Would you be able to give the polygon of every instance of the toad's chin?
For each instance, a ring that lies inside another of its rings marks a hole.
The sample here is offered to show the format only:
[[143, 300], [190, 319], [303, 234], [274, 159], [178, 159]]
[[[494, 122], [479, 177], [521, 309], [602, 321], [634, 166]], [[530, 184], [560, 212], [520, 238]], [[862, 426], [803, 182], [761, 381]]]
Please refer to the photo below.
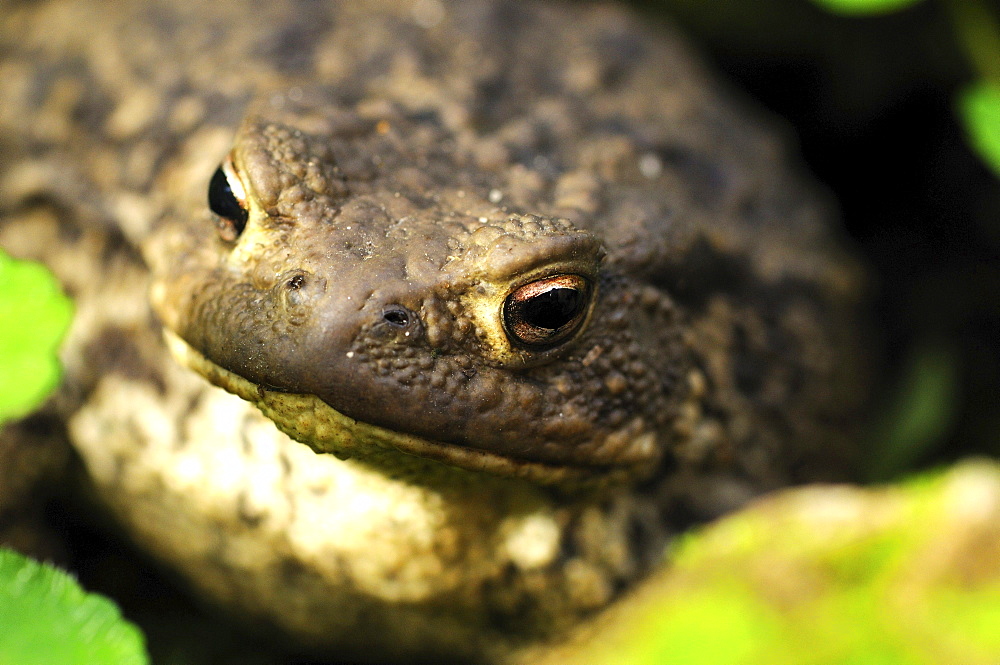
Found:
[[330, 454], [343, 459], [349, 458], [381, 467], [394, 476], [423, 480], [457, 472], [481, 472], [495, 476], [519, 479], [545, 485], [589, 487], [617, 483], [639, 475], [636, 469], [558, 465], [507, 457], [488, 451], [425, 438], [392, 430], [353, 419], [339, 412], [314, 395], [283, 392], [256, 384], [212, 362], [172, 331], [164, 329], [164, 338], [173, 357], [181, 364], [195, 371], [213, 384], [230, 392], [255, 405], [284, 433], [319, 453]]

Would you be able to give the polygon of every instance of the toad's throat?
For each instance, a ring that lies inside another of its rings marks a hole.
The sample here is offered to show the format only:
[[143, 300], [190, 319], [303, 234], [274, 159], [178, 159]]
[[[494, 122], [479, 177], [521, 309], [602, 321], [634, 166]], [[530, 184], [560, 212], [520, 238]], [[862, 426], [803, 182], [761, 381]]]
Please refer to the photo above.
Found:
[[258, 385], [216, 364], [197, 351], [175, 333], [165, 329], [165, 340], [173, 356], [183, 365], [192, 369], [214, 384], [255, 405], [287, 435], [321, 453], [329, 453], [344, 459], [351, 458], [385, 468], [389, 473], [418, 477], [446, 473], [442, 465], [462, 470], [523, 479], [544, 484], [603, 484], [637, 475], [637, 470], [618, 467], [591, 467], [553, 464], [513, 458], [488, 451], [424, 438], [359, 421], [342, 414], [314, 395], [283, 392]]

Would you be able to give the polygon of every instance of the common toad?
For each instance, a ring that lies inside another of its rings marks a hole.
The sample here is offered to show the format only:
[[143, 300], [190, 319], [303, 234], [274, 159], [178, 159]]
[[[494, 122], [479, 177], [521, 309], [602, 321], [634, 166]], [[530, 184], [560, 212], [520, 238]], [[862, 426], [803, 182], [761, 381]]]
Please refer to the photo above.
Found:
[[0, 33], [1, 246], [50, 265], [77, 303], [78, 315], [65, 348], [66, 382], [45, 412], [66, 428], [95, 488], [134, 539], [214, 601], [275, 624], [302, 640], [370, 660], [436, 653], [487, 659], [557, 631], [610, 602], [658, 562], [671, 535], [774, 487], [848, 473], [853, 455], [849, 433], [864, 393], [854, 321], [860, 278], [820, 196], [797, 172], [780, 137], [706, 73], [673, 30], [611, 4], [479, 0], [468, 2], [224, 2], [55, 0], [6, 4]]

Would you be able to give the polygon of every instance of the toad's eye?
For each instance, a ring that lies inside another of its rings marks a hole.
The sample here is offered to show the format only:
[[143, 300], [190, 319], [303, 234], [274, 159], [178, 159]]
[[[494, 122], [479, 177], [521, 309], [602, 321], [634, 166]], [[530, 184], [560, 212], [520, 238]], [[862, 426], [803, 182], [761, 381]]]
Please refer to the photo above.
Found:
[[530, 347], [546, 347], [554, 345], [566, 339], [580, 327], [588, 309], [592, 291], [589, 281], [580, 275], [557, 275], [526, 284], [513, 291], [506, 299], [503, 306], [503, 323], [508, 336], [518, 344]]
[[218, 224], [220, 237], [227, 242], [234, 242], [242, 233], [248, 219], [248, 213], [245, 193], [241, 183], [235, 172], [231, 159], [227, 159], [214, 173], [210, 181], [208, 191], [208, 201], [210, 209], [219, 217]]

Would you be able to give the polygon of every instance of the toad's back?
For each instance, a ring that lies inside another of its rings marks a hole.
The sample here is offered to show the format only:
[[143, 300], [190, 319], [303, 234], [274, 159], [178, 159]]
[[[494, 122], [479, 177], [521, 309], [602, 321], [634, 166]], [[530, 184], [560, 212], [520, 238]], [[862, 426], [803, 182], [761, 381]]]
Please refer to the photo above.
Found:
[[[67, 385], [49, 411], [64, 419], [96, 485], [138, 538], [210, 594], [318, 641], [352, 645], [370, 656], [438, 649], [460, 654], [545, 633], [605, 603], [642, 572], [683, 518], [710, 516], [772, 486], [845, 473], [851, 458], [846, 427], [860, 398], [852, 316], [858, 279], [813, 195], [786, 167], [782, 147], [768, 130], [737, 112], [667, 28], [646, 26], [612, 6], [421, 0], [411, 3], [54, 2], [8, 7], [2, 30], [0, 244], [51, 264], [81, 310], [66, 351]], [[150, 268], [156, 317], [165, 324], [174, 355], [213, 382], [257, 405], [282, 430], [325, 456], [281, 435], [247, 407], [170, 362], [146, 303]]]

